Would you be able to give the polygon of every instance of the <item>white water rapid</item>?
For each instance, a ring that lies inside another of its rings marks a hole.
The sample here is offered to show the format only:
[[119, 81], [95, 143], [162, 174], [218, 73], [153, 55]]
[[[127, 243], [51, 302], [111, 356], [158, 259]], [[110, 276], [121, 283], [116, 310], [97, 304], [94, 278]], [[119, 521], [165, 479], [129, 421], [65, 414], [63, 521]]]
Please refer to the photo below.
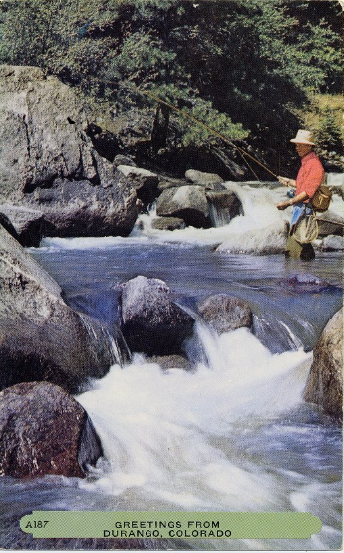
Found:
[[143, 356], [136, 356], [132, 363], [122, 368], [115, 364], [104, 378], [93, 382], [93, 389], [78, 396], [78, 400], [87, 410], [101, 438], [108, 463], [95, 472], [96, 479], [92, 481], [80, 481], [80, 487], [121, 497], [124, 510], [234, 510], [239, 511], [286, 510], [298, 508], [293, 499], [289, 478], [276, 472], [261, 472], [253, 460], [259, 452], [247, 451], [241, 438], [299, 403], [309, 369], [312, 355], [301, 350], [272, 354], [246, 329], [239, 329], [219, 336], [201, 324], [197, 331], [208, 362], [199, 364], [195, 373], [177, 369], [162, 370], [158, 364], [148, 363]]
[[[157, 218], [155, 205], [153, 204], [148, 214], [141, 214], [129, 238], [115, 237], [93, 238], [47, 238], [42, 241], [42, 246], [53, 249], [87, 249], [110, 248], [122, 243], [137, 243], [154, 241], [160, 243], [175, 243], [182, 247], [199, 246], [217, 246], [219, 251], [227, 253], [239, 253], [265, 255], [284, 252], [286, 242], [287, 230], [286, 224], [290, 219], [292, 208], [288, 208], [284, 211], [278, 211], [275, 204], [286, 199], [286, 188], [269, 183], [248, 182], [244, 183], [226, 182], [226, 188], [236, 193], [242, 203], [243, 215], [236, 216], [229, 223], [216, 228], [200, 229], [192, 227], [172, 231], [157, 230], [152, 227], [153, 220]], [[342, 198], [334, 193], [331, 205], [331, 212], [344, 218], [344, 203]]]
[[234, 218], [227, 224], [216, 228], [200, 229], [190, 227], [172, 232], [157, 230], [152, 227], [152, 221], [157, 217], [154, 205], [148, 215], [144, 214], [140, 216], [138, 223], [131, 236], [136, 238], [143, 235], [148, 238], [160, 239], [158, 241], [181, 243], [192, 245], [217, 245], [222, 244], [222, 249], [234, 253], [238, 252], [253, 253], [275, 253], [282, 252], [285, 244], [285, 223], [289, 220], [290, 210], [283, 212], [277, 210], [276, 203], [282, 200], [285, 194], [285, 187], [278, 187], [272, 190], [264, 186], [258, 187], [256, 182], [254, 187], [250, 183], [244, 184], [229, 182], [225, 184], [226, 188], [236, 193], [242, 203], [243, 214]]

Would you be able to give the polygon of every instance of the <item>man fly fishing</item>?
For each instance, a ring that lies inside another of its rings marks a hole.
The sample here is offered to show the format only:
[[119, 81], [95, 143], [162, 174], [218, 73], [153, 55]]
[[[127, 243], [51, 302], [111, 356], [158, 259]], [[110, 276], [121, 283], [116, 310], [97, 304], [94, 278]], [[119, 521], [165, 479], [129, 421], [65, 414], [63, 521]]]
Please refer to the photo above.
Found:
[[315, 144], [313, 140], [313, 136], [311, 132], [306, 130], [298, 130], [296, 137], [289, 141], [295, 144], [296, 150], [301, 159], [301, 166], [297, 176], [296, 180], [283, 177], [278, 177], [278, 181], [285, 186], [295, 187], [295, 192], [288, 192], [289, 199], [276, 205], [279, 210], [283, 210], [290, 206], [293, 206], [289, 235], [286, 248], [286, 256], [309, 260], [314, 259], [315, 255], [313, 247], [310, 243], [301, 243], [295, 239], [294, 235], [298, 226], [306, 216], [313, 215], [312, 198], [324, 179], [324, 169], [318, 157], [314, 151]]

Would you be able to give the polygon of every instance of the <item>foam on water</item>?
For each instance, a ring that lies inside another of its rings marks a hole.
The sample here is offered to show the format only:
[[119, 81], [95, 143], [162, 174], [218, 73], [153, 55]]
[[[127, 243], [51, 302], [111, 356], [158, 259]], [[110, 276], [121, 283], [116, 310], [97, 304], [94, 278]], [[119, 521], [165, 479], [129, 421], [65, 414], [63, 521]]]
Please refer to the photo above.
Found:
[[[244, 214], [233, 218], [228, 224], [217, 228], [199, 229], [190, 226], [185, 228], [172, 231], [154, 229], [151, 224], [157, 217], [154, 203], [148, 214], [141, 214], [130, 236], [126, 237], [110, 237], [94, 238], [90, 237], [68, 238], [44, 238], [40, 246], [49, 250], [60, 249], [74, 250], [101, 249], [110, 249], [122, 244], [130, 244], [155, 242], [162, 243], [174, 243], [184, 247], [193, 246], [220, 246], [220, 250], [231, 253], [255, 253], [259, 254], [278, 253], [284, 251], [286, 236], [286, 223], [290, 218], [292, 208], [288, 208], [284, 211], [277, 210], [276, 204], [286, 198], [286, 189], [277, 185], [273, 189], [266, 186], [262, 183], [252, 183], [250, 184], [230, 182], [224, 183], [227, 189], [236, 193], [242, 204]], [[344, 202], [338, 195], [334, 195], [331, 205], [331, 212], [344, 217]]]
[[[226, 188], [235, 192], [241, 201], [244, 214], [233, 218], [228, 224], [221, 227], [206, 229], [198, 229], [191, 227], [172, 231], [159, 231], [153, 228], [151, 223], [156, 217], [155, 207], [153, 207], [149, 214], [140, 216], [140, 223], [132, 234], [136, 237], [141, 231], [147, 236], [168, 242], [184, 242], [195, 245], [216, 245], [224, 243], [230, 239], [239, 244], [236, 250], [245, 251], [258, 251], [271, 249], [271, 228], [276, 229], [277, 234], [283, 233], [284, 227], [284, 222], [288, 220], [289, 213], [278, 211], [275, 204], [282, 199], [286, 191], [280, 187], [273, 190], [264, 187], [258, 188], [231, 182], [225, 184]], [[253, 236], [260, 235], [260, 240], [246, 246], [247, 232], [251, 232]]]
[[[273, 190], [263, 187], [257, 188], [232, 182], [225, 183], [227, 188], [234, 191], [240, 199], [243, 205], [244, 214], [233, 218], [230, 223], [222, 227], [205, 229], [197, 229], [193, 227], [171, 231], [156, 230], [152, 226], [152, 221], [157, 217], [155, 205], [153, 205], [149, 213], [140, 215], [136, 225], [129, 238], [115, 237], [94, 238], [90, 237], [70, 238], [45, 238], [42, 242], [41, 247], [53, 249], [78, 249], [111, 248], [123, 243], [138, 243], [153, 240], [162, 243], [173, 243], [191, 245], [217, 245], [226, 241], [234, 234], [240, 240], [250, 231], [255, 232], [276, 225], [280, 228], [284, 221], [288, 220], [289, 210], [281, 212], [276, 209], [276, 203], [284, 197], [286, 189], [279, 187]], [[269, 231], [263, 246], [271, 245], [271, 237]], [[259, 249], [259, 243], [255, 248]]]
[[231, 433], [233, 428], [255, 425], [298, 404], [311, 361], [311, 355], [300, 350], [273, 355], [246, 329], [240, 329], [220, 336], [212, 334], [206, 327], [200, 327], [198, 332], [209, 363], [198, 365], [196, 373], [173, 369], [163, 372], [157, 364], [148, 364], [143, 356], [136, 356], [131, 364], [122, 369], [116, 364], [103, 379], [94, 382], [93, 389], [79, 396], [78, 400], [89, 413], [101, 438], [109, 467], [95, 482], [81, 481], [81, 487], [101, 489], [103, 493], [132, 498], [126, 508], [135, 510], [135, 503], [141, 504], [144, 495], [144, 510], [152, 508], [206, 510], [259, 510], [289, 507], [287, 488], [276, 477], [256, 470], [238, 454], [235, 446], [231, 452]]
[[[341, 540], [340, 523], [341, 486], [339, 479], [330, 483], [316, 479], [316, 472], [299, 469], [287, 444], [299, 443], [301, 435], [308, 441], [311, 427], [275, 424], [279, 416], [288, 420], [289, 414], [302, 405], [302, 393], [313, 356], [301, 350], [272, 355], [248, 329], [242, 328], [219, 336], [198, 322], [198, 334], [207, 362], [199, 363], [195, 372], [178, 369], [162, 370], [157, 363], [148, 363], [143, 355], [134, 356], [133, 362], [122, 369], [115, 364], [104, 378], [93, 382], [93, 388], [77, 398], [90, 415], [103, 444], [106, 461], [101, 462], [90, 478], [78, 482], [83, 492], [100, 493], [119, 502], [120, 510], [205, 511], [310, 511], [323, 521], [323, 531], [307, 540], [274, 540], [272, 549], [328, 549], [337, 547]], [[238, 541], [206, 540], [203, 545], [197, 540], [197, 548], [219, 549], [271, 549], [269, 540], [246, 540]], [[287, 456], [293, 464], [266, 459], [264, 451], [271, 445], [273, 457]]]

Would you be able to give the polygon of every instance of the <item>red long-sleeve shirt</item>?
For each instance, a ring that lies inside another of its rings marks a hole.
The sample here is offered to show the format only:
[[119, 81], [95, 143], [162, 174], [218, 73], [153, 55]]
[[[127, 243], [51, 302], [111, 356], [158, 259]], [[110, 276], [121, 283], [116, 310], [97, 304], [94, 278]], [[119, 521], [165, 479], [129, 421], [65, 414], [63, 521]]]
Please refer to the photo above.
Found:
[[296, 196], [302, 192], [306, 192], [309, 198], [303, 201], [306, 203], [311, 199], [322, 182], [324, 177], [324, 169], [317, 155], [312, 151], [301, 158], [301, 167], [298, 173], [296, 180], [296, 190], [295, 194]]

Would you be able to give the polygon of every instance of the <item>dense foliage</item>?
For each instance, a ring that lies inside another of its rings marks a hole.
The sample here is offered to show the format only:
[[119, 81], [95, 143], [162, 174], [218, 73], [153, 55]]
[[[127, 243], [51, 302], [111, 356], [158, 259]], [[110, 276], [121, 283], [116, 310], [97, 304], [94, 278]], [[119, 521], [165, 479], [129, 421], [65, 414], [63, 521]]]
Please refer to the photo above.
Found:
[[336, 123], [332, 111], [328, 105], [321, 114], [320, 121], [317, 131], [317, 143], [319, 148], [331, 156], [335, 156], [337, 152], [343, 152], [343, 143], [341, 134], [340, 129]]
[[[84, 91], [87, 95], [112, 106], [116, 113], [128, 112], [136, 105], [157, 122], [156, 104], [140, 94], [140, 90], [150, 91], [212, 127], [231, 140], [249, 138], [251, 144], [258, 147], [263, 155], [287, 147], [288, 139], [301, 124], [297, 115], [299, 108], [306, 105], [310, 92], [339, 93], [341, 85], [341, 9], [337, 0], [292, 0], [138, 0], [51, 0], [47, 3], [43, 0], [7, 0], [0, 5], [0, 63], [37, 65]], [[160, 147], [164, 143], [184, 146], [219, 145], [221, 141], [202, 127], [167, 109], [160, 120]]]

